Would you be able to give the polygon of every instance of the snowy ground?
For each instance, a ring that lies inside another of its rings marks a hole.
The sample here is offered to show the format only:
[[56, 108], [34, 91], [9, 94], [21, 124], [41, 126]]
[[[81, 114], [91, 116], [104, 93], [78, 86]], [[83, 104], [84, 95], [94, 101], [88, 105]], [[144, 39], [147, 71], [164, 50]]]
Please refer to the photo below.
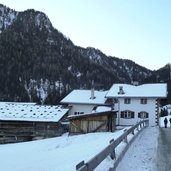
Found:
[[128, 150], [125, 155], [123, 159], [119, 165], [117, 169], [117, 171], [156, 171], [156, 166], [157, 148], [158, 142], [159, 128], [157, 127], [147, 127], [149, 128], [144, 129], [144, 131], [138, 135], [138, 136]]
[[[53, 138], [49, 139], [30, 142], [13, 144], [0, 145], [0, 170], [5, 171], [75, 171], [75, 166], [84, 159], [85, 163], [93, 157], [109, 144], [109, 141], [114, 138], [115, 139], [123, 133], [123, 129], [114, 133], [91, 133], [83, 135], [69, 136], [66, 134], [61, 137]], [[154, 169], [157, 144], [158, 131], [158, 127], [148, 127], [143, 130], [138, 136], [128, 150], [122, 162], [118, 167], [117, 171], [153, 171]], [[94, 171], [106, 171], [113, 166], [114, 161], [108, 156]], [[127, 144], [123, 142], [116, 148], [116, 155], [117, 157], [126, 145]], [[134, 136], [130, 134], [128, 137], [128, 141]]]
[[[93, 133], [82, 135], [72, 136], [68, 136], [66, 133], [64, 136], [55, 138], [30, 142], [13, 144], [0, 145], [0, 155], [1, 153], [0, 162], [0, 170], [5, 171], [75, 171], [75, 165], [84, 160], [85, 162], [89, 160], [102, 150], [102, 149], [108, 145], [110, 140], [114, 138], [115, 139], [123, 133], [123, 129], [114, 133]], [[96, 169], [99, 170], [104, 171], [107, 169], [106, 164], [109, 168], [114, 162], [108, 157], [101, 166]]]

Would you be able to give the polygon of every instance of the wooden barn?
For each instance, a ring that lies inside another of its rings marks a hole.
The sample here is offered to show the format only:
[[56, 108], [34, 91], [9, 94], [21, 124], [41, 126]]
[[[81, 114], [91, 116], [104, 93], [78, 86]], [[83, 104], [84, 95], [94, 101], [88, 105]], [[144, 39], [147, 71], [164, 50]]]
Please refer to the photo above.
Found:
[[68, 109], [64, 109], [60, 106], [41, 106], [33, 104], [23, 103], [9, 103], [1, 102], [0, 105], [0, 143], [10, 143], [27, 141], [46, 138], [59, 136], [65, 132], [68, 131], [66, 125], [63, 125], [63, 119], [67, 117], [66, 116], [68, 111]]
[[70, 127], [69, 125], [70, 133], [71, 134], [87, 133], [94, 132], [114, 132], [115, 130], [115, 126], [116, 126], [115, 122], [116, 118], [115, 119], [116, 113], [116, 111], [115, 111], [109, 110], [111, 111], [106, 111], [91, 113], [90, 114], [76, 115], [69, 116], [68, 118], [70, 122]]

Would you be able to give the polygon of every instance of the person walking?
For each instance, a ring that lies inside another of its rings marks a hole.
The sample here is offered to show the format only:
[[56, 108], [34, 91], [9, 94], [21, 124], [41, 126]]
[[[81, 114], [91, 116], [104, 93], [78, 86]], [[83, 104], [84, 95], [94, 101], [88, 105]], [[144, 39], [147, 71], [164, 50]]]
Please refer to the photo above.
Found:
[[165, 116], [164, 123], [166, 129], [167, 127], [167, 125], [168, 121], [166, 117]]
[[171, 117], [169, 120], [170, 124], [170, 129], [171, 127]]

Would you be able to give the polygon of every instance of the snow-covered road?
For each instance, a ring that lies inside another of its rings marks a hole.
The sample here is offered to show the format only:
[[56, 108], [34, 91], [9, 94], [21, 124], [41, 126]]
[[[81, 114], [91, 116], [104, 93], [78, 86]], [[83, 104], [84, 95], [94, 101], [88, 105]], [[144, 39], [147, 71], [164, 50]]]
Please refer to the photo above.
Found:
[[117, 171], [156, 171], [157, 150], [158, 146], [158, 142], [159, 128], [157, 127], [148, 127], [141, 132], [132, 144], [126, 153], [123, 159], [118, 166], [116, 170]]

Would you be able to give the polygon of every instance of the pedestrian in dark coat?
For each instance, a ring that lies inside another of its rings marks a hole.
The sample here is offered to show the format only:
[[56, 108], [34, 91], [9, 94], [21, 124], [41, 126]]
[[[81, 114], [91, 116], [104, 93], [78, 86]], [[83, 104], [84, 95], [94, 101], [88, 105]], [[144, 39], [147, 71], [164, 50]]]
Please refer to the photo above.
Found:
[[170, 128], [171, 126], [171, 117], [169, 120], [170, 124]]
[[165, 116], [164, 123], [166, 129], [167, 127], [167, 125], [168, 121], [166, 117]]

